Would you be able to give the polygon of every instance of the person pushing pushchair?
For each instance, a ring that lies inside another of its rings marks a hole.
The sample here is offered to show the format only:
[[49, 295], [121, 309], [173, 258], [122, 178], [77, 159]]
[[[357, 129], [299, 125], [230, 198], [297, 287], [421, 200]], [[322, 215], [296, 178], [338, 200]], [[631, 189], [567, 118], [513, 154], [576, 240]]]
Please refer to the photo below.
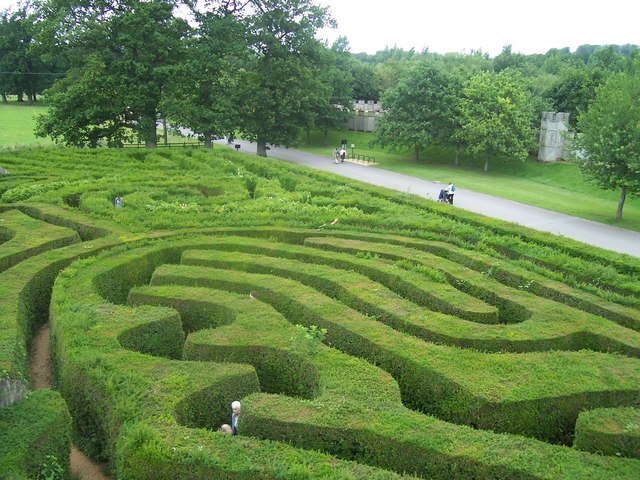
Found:
[[449, 204], [453, 205], [453, 199], [456, 188], [452, 182], [450, 182], [446, 188], [441, 189], [439, 194], [438, 201], [445, 203], [449, 203]]

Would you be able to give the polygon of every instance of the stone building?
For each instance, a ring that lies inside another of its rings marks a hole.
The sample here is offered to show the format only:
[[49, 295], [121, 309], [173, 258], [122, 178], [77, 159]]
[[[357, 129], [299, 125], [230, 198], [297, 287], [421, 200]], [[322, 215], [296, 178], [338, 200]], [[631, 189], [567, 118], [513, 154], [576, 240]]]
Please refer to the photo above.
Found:
[[377, 118], [382, 114], [379, 102], [371, 101], [358, 100], [353, 102], [353, 114], [349, 117], [347, 127], [349, 130], [366, 132], [374, 132]]

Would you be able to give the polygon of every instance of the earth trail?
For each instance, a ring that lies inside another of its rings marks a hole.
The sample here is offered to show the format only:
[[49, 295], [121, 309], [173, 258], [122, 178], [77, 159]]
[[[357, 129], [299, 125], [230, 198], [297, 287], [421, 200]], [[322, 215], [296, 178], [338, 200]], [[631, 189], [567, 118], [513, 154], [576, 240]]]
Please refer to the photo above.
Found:
[[[30, 373], [33, 391], [43, 388], [51, 388], [52, 380], [52, 374], [49, 335], [49, 324], [48, 322], [40, 327], [33, 339], [30, 354]], [[102, 470], [103, 465], [94, 462], [83, 453], [72, 443], [70, 459], [72, 477], [77, 480], [109, 480], [109, 477], [104, 474]]]

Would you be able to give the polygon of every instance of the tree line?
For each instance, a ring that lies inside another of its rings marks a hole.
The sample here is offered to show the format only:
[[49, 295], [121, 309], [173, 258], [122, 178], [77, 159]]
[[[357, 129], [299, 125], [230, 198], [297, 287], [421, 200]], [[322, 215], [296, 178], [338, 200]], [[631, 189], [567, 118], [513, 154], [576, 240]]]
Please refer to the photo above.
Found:
[[348, 111], [333, 106], [350, 104], [353, 92], [344, 72], [350, 56], [343, 41], [330, 47], [314, 38], [319, 29], [334, 23], [327, 10], [307, 0], [235, 0], [207, 2], [202, 10], [189, 0], [88, 0], [48, 0], [24, 5], [15, 13], [3, 13], [0, 31], [0, 91], [3, 95], [28, 93], [29, 101], [35, 101], [36, 93], [45, 92], [49, 110], [39, 118], [36, 133], [73, 146], [120, 145], [136, 137], [152, 148], [156, 143], [156, 127], [159, 119], [167, 119], [172, 126], [188, 129], [201, 136], [208, 145], [215, 139], [238, 131], [258, 144], [258, 154], [265, 154], [267, 143], [287, 145], [295, 141], [300, 127], [328, 129], [343, 127]]
[[[343, 129], [353, 99], [380, 101], [385, 112], [378, 124], [375, 141], [384, 146], [412, 147], [416, 160], [424, 148], [432, 144], [453, 145], [483, 160], [486, 171], [492, 158], [525, 159], [536, 147], [541, 111], [569, 111], [572, 130], [585, 133], [576, 142], [583, 151], [583, 170], [605, 188], [622, 188], [622, 196], [639, 191], [637, 146], [619, 145], [602, 150], [603, 139], [594, 140], [596, 129], [601, 136], [611, 124], [617, 125], [607, 138], [632, 140], [640, 127], [635, 127], [640, 49], [634, 45], [583, 45], [573, 52], [566, 48], [548, 50], [547, 54], [527, 55], [514, 52], [508, 44], [494, 59], [481, 52], [440, 54], [388, 48], [373, 55], [350, 53], [348, 41], [343, 36], [330, 45], [316, 39], [319, 29], [336, 24], [328, 9], [308, 0], [208, 0], [205, 4], [186, 0], [28, 0], [15, 11], [0, 14], [0, 92], [5, 102], [9, 93], [33, 103], [44, 92], [50, 109], [38, 119], [36, 134], [72, 146], [121, 145], [136, 139], [151, 147], [156, 146], [158, 121], [164, 120], [199, 135], [209, 147], [214, 139], [238, 133], [258, 144], [258, 155], [266, 155], [267, 144], [294, 145], [300, 130]], [[624, 101], [609, 91], [607, 99], [596, 102], [599, 91], [620, 89], [625, 84], [629, 104], [621, 110], [625, 117], [612, 121], [613, 105]]]

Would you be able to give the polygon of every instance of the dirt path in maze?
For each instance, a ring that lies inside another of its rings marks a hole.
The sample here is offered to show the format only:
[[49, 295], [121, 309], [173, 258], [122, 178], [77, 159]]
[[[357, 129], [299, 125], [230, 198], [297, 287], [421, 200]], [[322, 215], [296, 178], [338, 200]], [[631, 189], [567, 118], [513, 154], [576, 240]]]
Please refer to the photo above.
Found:
[[[52, 374], [49, 335], [49, 324], [45, 323], [38, 331], [33, 339], [30, 354], [30, 373], [33, 390], [44, 388], [50, 388], [52, 383]], [[85, 455], [72, 443], [71, 450], [71, 472], [74, 479], [79, 480], [110, 480], [102, 471], [102, 465], [96, 463], [91, 460]]]

